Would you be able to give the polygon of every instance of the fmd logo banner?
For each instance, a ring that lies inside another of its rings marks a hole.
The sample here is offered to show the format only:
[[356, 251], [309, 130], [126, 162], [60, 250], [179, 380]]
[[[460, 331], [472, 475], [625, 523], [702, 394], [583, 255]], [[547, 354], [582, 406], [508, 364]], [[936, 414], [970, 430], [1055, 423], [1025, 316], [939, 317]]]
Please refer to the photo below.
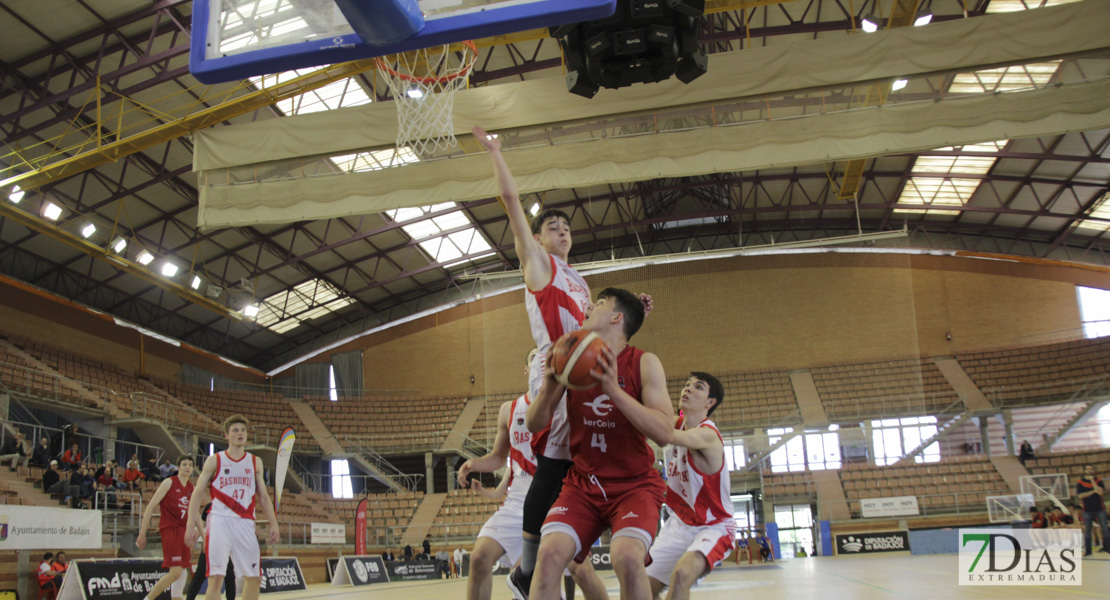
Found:
[[1032, 585], [1082, 585], [1082, 535], [1079, 529], [1019, 529], [998, 528], [994, 529], [959, 529], [959, 585], [1013, 586]]

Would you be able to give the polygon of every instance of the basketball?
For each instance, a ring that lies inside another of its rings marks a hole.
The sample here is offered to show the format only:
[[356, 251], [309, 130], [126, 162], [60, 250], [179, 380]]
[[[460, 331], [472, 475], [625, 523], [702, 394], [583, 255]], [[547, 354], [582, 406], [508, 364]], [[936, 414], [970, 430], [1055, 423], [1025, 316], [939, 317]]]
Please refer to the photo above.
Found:
[[590, 375], [590, 371], [595, 368], [607, 345], [595, 332], [579, 330], [565, 334], [557, 340], [553, 348], [552, 365], [556, 380], [570, 389], [577, 390], [589, 389], [597, 385], [597, 381]]

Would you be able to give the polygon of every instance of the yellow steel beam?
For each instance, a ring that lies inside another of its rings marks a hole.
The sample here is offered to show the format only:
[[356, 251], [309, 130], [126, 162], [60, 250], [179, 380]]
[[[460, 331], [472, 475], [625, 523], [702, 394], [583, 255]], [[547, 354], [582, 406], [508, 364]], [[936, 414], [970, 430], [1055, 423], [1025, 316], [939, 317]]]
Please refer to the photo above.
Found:
[[125, 258], [111, 253], [106, 249], [77, 236], [59, 227], [52, 222], [39, 218], [5, 202], [0, 204], [0, 215], [36, 232], [47, 236], [94, 258], [107, 263], [120, 270], [135, 276], [159, 288], [170, 292], [189, 302], [199, 305], [222, 316], [241, 321], [247, 319], [239, 312], [224, 306], [184, 286], [158, 275], [149, 269]]
[[21, 189], [30, 190], [74, 175], [95, 167], [112, 162], [145, 149], [159, 145], [228, 119], [244, 114], [358, 74], [374, 68], [375, 62], [371, 59], [328, 66], [298, 78], [256, 91], [141, 132], [109, 143], [104, 143], [98, 147], [1, 181], [0, 187], [19, 185]]

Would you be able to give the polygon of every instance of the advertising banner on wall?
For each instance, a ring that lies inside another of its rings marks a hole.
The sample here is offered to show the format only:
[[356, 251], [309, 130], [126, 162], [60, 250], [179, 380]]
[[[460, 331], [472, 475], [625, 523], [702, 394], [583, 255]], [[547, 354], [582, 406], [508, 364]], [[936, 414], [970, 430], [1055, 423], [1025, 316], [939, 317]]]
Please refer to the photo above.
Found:
[[79, 510], [9, 505], [0, 506], [0, 550], [23, 550], [100, 549], [102, 545], [102, 512], [98, 510]]
[[887, 552], [910, 551], [909, 533], [905, 530], [895, 531], [840, 534], [835, 536], [837, 556]]
[[436, 560], [413, 560], [411, 561], [390, 561], [386, 563], [390, 582], [420, 580], [437, 580], [441, 578], [440, 569]]
[[[142, 600], [168, 570], [161, 567], [161, 559], [110, 559], [108, 560], [73, 560], [67, 572], [58, 596], [58, 600]], [[168, 589], [156, 600], [170, 600], [170, 593]]]
[[900, 496], [902, 497], [870, 498], [860, 500], [861, 512], [863, 518], [920, 515], [920, 510], [916, 496]]
[[317, 523], [311, 523], [311, 536], [310, 540], [312, 544], [343, 544], [346, 542], [345, 531], [345, 524]]

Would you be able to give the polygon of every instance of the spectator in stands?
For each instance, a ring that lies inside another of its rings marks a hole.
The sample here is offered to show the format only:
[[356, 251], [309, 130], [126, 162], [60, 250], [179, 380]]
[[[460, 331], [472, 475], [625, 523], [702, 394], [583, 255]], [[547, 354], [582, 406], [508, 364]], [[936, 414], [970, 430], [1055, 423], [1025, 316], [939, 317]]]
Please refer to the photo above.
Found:
[[43, 559], [39, 564], [37, 570], [36, 575], [40, 589], [45, 590], [50, 590], [56, 593], [60, 588], [62, 581], [62, 574], [53, 569], [53, 561], [54, 555], [51, 551], [43, 554]]
[[454, 551], [453, 556], [455, 567], [455, 577], [462, 577], [462, 566], [464, 557], [468, 553], [461, 547], [459, 547]]
[[86, 466], [82, 464], [76, 469], [72, 473], [69, 480], [70, 485], [76, 488], [77, 492], [74, 500], [74, 505], [83, 508], [89, 508], [84, 500], [92, 497], [95, 491], [96, 482], [88, 475]]
[[71, 485], [69, 479], [61, 477], [63, 474], [59, 467], [58, 461], [54, 460], [50, 462], [50, 468], [43, 473], [42, 484], [44, 491], [49, 494], [61, 494], [65, 496], [65, 500], [71, 507], [75, 505], [76, 499], [79, 494], [79, 488]]
[[169, 459], [165, 459], [163, 464], [159, 468], [159, 472], [160, 476], [164, 479], [171, 477], [177, 473], [177, 468], [173, 465]]
[[12, 464], [11, 468], [13, 471], [18, 467], [18, 463], [22, 460], [23, 466], [27, 466], [29, 461], [28, 449], [24, 441], [24, 436], [22, 432], [18, 432], [13, 436], [8, 438], [2, 448], [0, 448], [0, 463], [11, 458]]
[[128, 462], [128, 467], [124, 472], [122, 480], [126, 487], [126, 489], [138, 490], [140, 483], [145, 477], [138, 468], [138, 460], [134, 460]]
[[423, 560], [430, 560], [432, 555], [431, 550], [431, 535], [428, 533], [422, 543], [423, 553]]
[[1110, 538], [1110, 532], [1107, 528], [1107, 513], [1104, 501], [1105, 488], [1103, 480], [1096, 476], [1094, 466], [1090, 464], [1084, 466], [1084, 476], [1077, 481], [1077, 498], [1083, 502], [1084, 546], [1084, 557], [1092, 554], [1092, 529], [1096, 519], [1099, 523], [1103, 545], [1102, 552], [1110, 553], [1110, 549], [1105, 546]]
[[149, 458], [142, 470], [142, 474], [147, 481], [158, 483], [164, 479], [160, 474], [156, 458]]
[[64, 580], [64, 575], [68, 568], [68, 559], [64, 551], [60, 551], [55, 554], [54, 562], [52, 564], [52, 569], [58, 573]]
[[1020, 447], [1019, 456], [1019, 460], [1024, 467], [1026, 460], [1031, 459], [1035, 459], [1034, 451], [1032, 446], [1028, 440], [1024, 440]]
[[1041, 529], [1046, 528], [1047, 524], [1045, 516], [1041, 510], [1035, 506], [1030, 508], [1030, 529]]
[[435, 559], [437, 563], [437, 568], [440, 574], [446, 579], [451, 578], [450, 565], [450, 556], [448, 552], [441, 548], [435, 555]]
[[1048, 526], [1051, 528], [1062, 528], [1073, 527], [1075, 523], [1074, 518], [1069, 514], [1064, 512], [1059, 506], [1055, 506], [1049, 516], [1048, 514]]
[[411, 545], [406, 545], [404, 549], [403, 558], [405, 561], [409, 561], [413, 560], [413, 550]]
[[394, 553], [388, 548], [387, 548], [382, 552], [381, 557], [383, 561], [394, 561], [395, 557]]
[[757, 532], [756, 542], [759, 546], [759, 554], [761, 562], [763, 561], [772, 562], [774, 561], [773, 547], [771, 542], [763, 530], [761, 529]]
[[31, 466], [42, 467], [47, 468], [52, 458], [50, 450], [49, 441], [47, 437], [42, 437], [38, 445], [35, 446], [32, 453]]
[[127, 462], [126, 469], [134, 469], [137, 471], [141, 470], [141, 465], [138, 453], [133, 453], [131, 459]]
[[73, 443], [70, 449], [65, 452], [62, 459], [62, 466], [67, 471], [73, 471], [82, 461], [82, 454], [77, 443]]
[[116, 489], [124, 489], [120, 485], [126, 486], [115, 480], [114, 471], [111, 460], [106, 465], [101, 475], [96, 478], [96, 482], [99, 487], [106, 492], [106, 501], [109, 506], [115, 506], [117, 502], [117, 498]]

